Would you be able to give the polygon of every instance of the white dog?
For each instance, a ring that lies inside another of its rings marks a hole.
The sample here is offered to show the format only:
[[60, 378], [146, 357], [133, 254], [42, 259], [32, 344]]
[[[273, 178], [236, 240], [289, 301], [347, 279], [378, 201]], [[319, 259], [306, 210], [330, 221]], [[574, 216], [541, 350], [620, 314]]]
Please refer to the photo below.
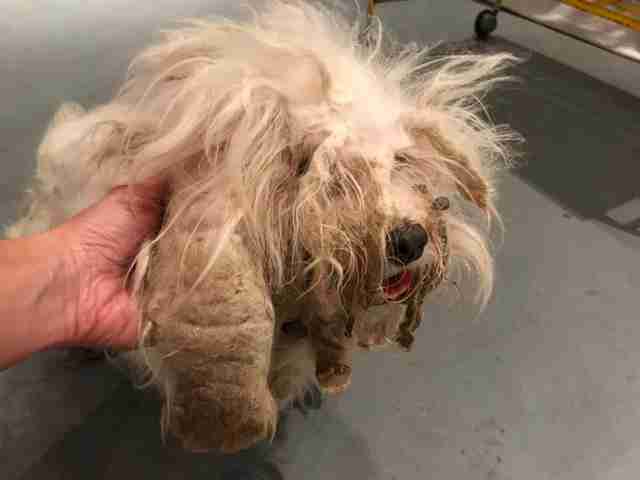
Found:
[[481, 304], [489, 298], [492, 285], [492, 261], [484, 235], [463, 214], [462, 203], [472, 204], [494, 219], [494, 171], [509, 158], [505, 143], [513, 135], [484, 121], [479, 99], [501, 76], [495, 75], [513, 60], [507, 55], [462, 55], [423, 61], [426, 52], [411, 48], [386, 50], [379, 32], [371, 31], [365, 40], [338, 15], [302, 1], [271, 1], [249, 22], [201, 20], [166, 34], [164, 40], [142, 52], [132, 63], [126, 83], [113, 100], [88, 112], [70, 103], [58, 112], [39, 150], [37, 171], [27, 214], [7, 232], [14, 237], [49, 229], [105, 196], [111, 187], [163, 175], [171, 186], [162, 232], [143, 247], [135, 263], [133, 289], [143, 312], [139, 350], [133, 361], [146, 368], [166, 399], [163, 424], [191, 450], [237, 451], [274, 434], [279, 406], [288, 403], [315, 383], [328, 393], [341, 392], [351, 382], [351, 350], [390, 343], [410, 348], [425, 296], [462, 267], [474, 273]]

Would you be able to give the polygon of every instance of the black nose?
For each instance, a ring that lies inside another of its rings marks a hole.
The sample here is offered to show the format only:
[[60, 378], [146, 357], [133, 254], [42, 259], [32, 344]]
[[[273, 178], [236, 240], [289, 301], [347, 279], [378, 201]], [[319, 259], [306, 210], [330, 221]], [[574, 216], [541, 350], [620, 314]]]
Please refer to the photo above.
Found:
[[395, 229], [389, 234], [388, 245], [388, 255], [391, 259], [406, 265], [418, 259], [422, 256], [424, 249], [428, 242], [428, 236], [426, 231], [421, 225], [415, 224], [408, 224]]

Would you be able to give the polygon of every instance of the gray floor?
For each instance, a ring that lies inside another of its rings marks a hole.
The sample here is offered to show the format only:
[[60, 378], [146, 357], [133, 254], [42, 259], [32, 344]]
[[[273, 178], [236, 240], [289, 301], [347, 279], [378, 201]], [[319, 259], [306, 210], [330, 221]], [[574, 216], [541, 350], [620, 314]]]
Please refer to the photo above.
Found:
[[[498, 17], [498, 34], [503, 37], [529, 48], [550, 58], [573, 67], [606, 83], [640, 97], [640, 69], [637, 63], [610, 54], [603, 50], [552, 32], [548, 29], [510, 15], [502, 14]], [[445, 41], [457, 41], [469, 37], [475, 16], [483, 7], [473, 0], [408, 0], [396, 3], [383, 3], [376, 9], [384, 19], [387, 26], [393, 29], [399, 38], [406, 41], [418, 41], [431, 43]], [[539, 11], [542, 5], [548, 4], [550, 0], [541, 0], [534, 2], [527, 0], [504, 0], [505, 4], [518, 6], [522, 9]]]
[[[638, 173], [633, 161], [640, 150], [640, 136], [632, 119], [640, 114], [639, 101], [580, 73], [534, 54], [517, 72], [525, 81], [494, 96], [495, 117], [512, 122], [528, 140], [524, 166], [503, 179], [501, 208], [506, 222], [506, 237], [498, 255], [498, 293], [484, 315], [471, 323], [465, 305], [432, 304], [413, 353], [372, 356], [358, 366], [355, 386], [342, 398], [329, 400], [321, 410], [304, 417], [296, 412], [289, 415], [273, 449], [263, 447], [232, 458], [188, 455], [160, 444], [155, 399], [130, 387], [119, 373], [105, 365], [70, 365], [59, 352], [48, 352], [0, 375], [0, 475], [5, 479], [198, 478], [373, 479], [615, 480], [637, 478], [640, 471], [640, 331], [636, 305], [640, 282], [640, 239], [602, 222], [602, 211], [631, 196]], [[11, 54], [9, 64], [0, 63], [0, 147], [1, 151], [0, 222], [10, 216], [16, 194], [32, 166], [32, 153], [43, 125], [58, 99], [70, 97], [88, 103], [107, 98], [131, 50], [147, 39], [155, 25], [174, 15], [181, 3], [181, 15], [205, 12], [200, 2], [155, 2], [166, 17], [143, 8], [132, 17], [117, 8], [103, 14], [132, 23], [114, 33], [96, 28], [96, 23], [57, 18], [41, 25], [32, 20], [33, 32], [13, 26], [0, 46], [0, 55]], [[407, 16], [417, 8], [415, 2], [403, 12], [400, 3], [383, 7], [391, 25], [414, 25], [403, 34], [429, 40], [442, 33], [443, 40], [459, 40], [467, 35], [474, 18], [463, 1], [455, 18], [432, 2], [432, 25], [424, 15]], [[507, 42], [497, 41], [487, 48], [520, 50]], [[70, 50], [72, 37], [82, 38], [84, 48]], [[67, 22], [66, 36], [54, 22]]]

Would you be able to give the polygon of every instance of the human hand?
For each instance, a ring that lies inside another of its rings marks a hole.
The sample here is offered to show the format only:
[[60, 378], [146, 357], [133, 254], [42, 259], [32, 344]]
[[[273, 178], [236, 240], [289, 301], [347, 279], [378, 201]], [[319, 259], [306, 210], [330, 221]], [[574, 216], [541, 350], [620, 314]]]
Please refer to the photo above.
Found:
[[127, 187], [117, 187], [99, 203], [83, 211], [59, 228], [58, 234], [65, 244], [63, 276], [65, 303], [67, 308], [62, 329], [62, 344], [72, 346], [128, 348], [136, 344], [140, 319], [137, 305], [127, 288], [126, 281], [131, 265], [143, 242], [156, 234], [161, 224], [166, 185], [156, 178], [145, 183]]
[[161, 224], [166, 184], [155, 179], [139, 185], [116, 188], [99, 203], [81, 212], [67, 222], [47, 232], [17, 239], [0, 240], [0, 353], [0, 369], [6, 368], [43, 349], [63, 346], [110, 347], [116, 349], [134, 347], [138, 338], [139, 310], [126, 285], [127, 274], [135, 257], [144, 241], [154, 236]]

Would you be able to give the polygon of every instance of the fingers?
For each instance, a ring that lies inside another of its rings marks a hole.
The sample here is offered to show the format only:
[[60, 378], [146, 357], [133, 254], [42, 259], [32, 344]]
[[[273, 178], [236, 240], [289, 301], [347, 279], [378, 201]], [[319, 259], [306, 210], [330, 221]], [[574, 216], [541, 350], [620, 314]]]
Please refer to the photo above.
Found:
[[84, 259], [91, 258], [93, 263], [102, 263], [106, 258], [109, 265], [114, 265], [121, 269], [127, 269], [144, 241], [157, 234], [162, 224], [165, 204], [168, 197], [168, 184], [163, 177], [152, 177], [140, 183], [119, 186], [111, 190], [108, 195], [99, 202], [82, 211], [59, 228], [68, 237], [69, 245], [75, 245]]
[[164, 205], [167, 196], [169, 192], [169, 182], [165, 176], [155, 176], [149, 178], [142, 182], [132, 186], [134, 193], [140, 197], [149, 199], [161, 205]]
[[133, 215], [161, 215], [166, 205], [166, 201], [169, 193], [169, 184], [165, 176], [155, 176], [147, 179], [142, 182], [125, 186], [115, 187], [114, 193], [121, 189], [126, 196], [127, 205]]

